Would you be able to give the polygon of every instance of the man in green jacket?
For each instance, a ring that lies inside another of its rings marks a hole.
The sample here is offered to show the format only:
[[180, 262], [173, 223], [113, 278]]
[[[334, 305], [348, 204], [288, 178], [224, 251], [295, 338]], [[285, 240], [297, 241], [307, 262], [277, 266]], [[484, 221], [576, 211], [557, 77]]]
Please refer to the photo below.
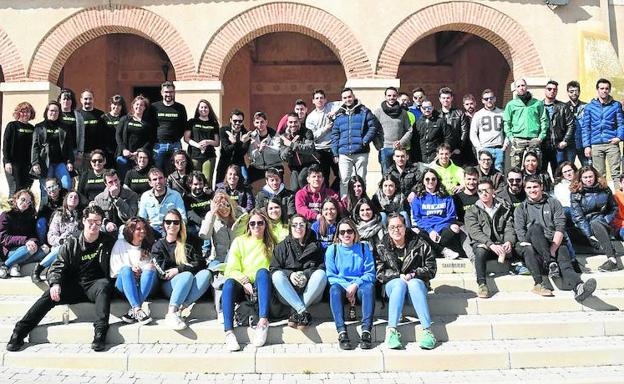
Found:
[[548, 134], [549, 126], [549, 118], [542, 101], [535, 99], [527, 89], [527, 85], [526, 80], [521, 78], [515, 82], [516, 88], [516, 96], [505, 107], [503, 116], [504, 126], [504, 131], [506, 139], [511, 145], [511, 167], [521, 166], [524, 154], [528, 149], [536, 150], [539, 154], [541, 144]]

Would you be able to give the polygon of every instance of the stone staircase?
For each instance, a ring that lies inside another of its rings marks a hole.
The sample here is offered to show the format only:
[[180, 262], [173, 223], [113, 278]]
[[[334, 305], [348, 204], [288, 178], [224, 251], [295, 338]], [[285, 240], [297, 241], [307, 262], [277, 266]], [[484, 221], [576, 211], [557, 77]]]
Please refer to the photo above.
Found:
[[[422, 331], [410, 306], [406, 306], [407, 320], [398, 326], [406, 349], [389, 351], [383, 343], [387, 308], [377, 301], [373, 337], [376, 344], [372, 350], [341, 351], [336, 344], [337, 338], [328, 303], [320, 303], [311, 308], [315, 324], [302, 332], [288, 327], [284, 321], [271, 323], [267, 345], [261, 348], [245, 345], [241, 352], [229, 353], [223, 347], [223, 326], [217, 321], [212, 299], [198, 303], [187, 312], [189, 328], [181, 332], [171, 331], [158, 321], [150, 325], [126, 325], [118, 319], [129, 307], [124, 300], [115, 300], [112, 305], [111, 326], [107, 339], [109, 346], [105, 353], [95, 353], [88, 347], [93, 335], [92, 323], [94, 305], [89, 303], [56, 307], [32, 333], [26, 349], [16, 353], [5, 352], [1, 344], [0, 357], [3, 365], [10, 368], [93, 369], [125, 371], [220, 373], [337, 373], [493, 370], [611, 366], [618, 370], [624, 367], [624, 317], [620, 311], [624, 306], [624, 271], [606, 273], [598, 272], [597, 267], [605, 261], [605, 256], [578, 256], [586, 271], [582, 279], [595, 278], [598, 284], [596, 293], [582, 304], [575, 302], [572, 292], [558, 289], [559, 282], [555, 281], [555, 298], [543, 298], [529, 292], [533, 285], [531, 277], [509, 275], [507, 266], [488, 262], [488, 284], [494, 295], [488, 299], [478, 299], [475, 294], [477, 286], [472, 265], [466, 260], [438, 260], [438, 274], [432, 283], [429, 303], [434, 322], [432, 329], [440, 343], [431, 351], [420, 350], [415, 342]], [[45, 288], [45, 284], [33, 285], [28, 277], [0, 280], [0, 342], [6, 343], [14, 325]], [[162, 319], [167, 309], [167, 301], [158, 297], [149, 304], [153, 318]], [[238, 340], [245, 344], [253, 339], [253, 329], [235, 328]], [[353, 322], [347, 326], [353, 340], [358, 340], [359, 323]], [[65, 325], [60, 321], [65, 310], [70, 312], [71, 323]], [[23, 273], [27, 277], [32, 267], [24, 266]]]

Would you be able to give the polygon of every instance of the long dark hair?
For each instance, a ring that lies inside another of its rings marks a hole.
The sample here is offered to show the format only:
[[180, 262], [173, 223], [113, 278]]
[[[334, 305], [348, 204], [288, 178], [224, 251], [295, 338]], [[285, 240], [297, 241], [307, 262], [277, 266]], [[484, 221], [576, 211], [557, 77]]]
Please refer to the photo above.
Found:
[[595, 180], [594, 182], [594, 186], [598, 186], [601, 190], [609, 189], [608, 185], [605, 178], [601, 176], [599, 172], [592, 166], [587, 165], [580, 168], [576, 173], [573, 181], [570, 186], [570, 192], [575, 193], [582, 192], [586, 188], [582, 182], [582, 174], [588, 172], [593, 172]]
[[567, 166], [569, 166], [574, 170], [575, 176], [578, 169], [574, 163], [570, 161], [564, 161], [557, 167], [554, 173], [555, 183], [556, 184], [560, 183], [564, 178], [563, 177], [563, 168]]
[[439, 175], [434, 169], [430, 168], [426, 168], [423, 173], [422, 179], [417, 183], [416, 188], [416, 192], [415, 190], [416, 197], [421, 198], [425, 196], [427, 192], [425, 185], [425, 177], [427, 173], [431, 173], [435, 176], [437, 180], [436, 187], [433, 194], [440, 198], [447, 197], [449, 194], [443, 186], [441, 182], [441, 179]]
[[154, 240], [153, 232], [150, 225], [148, 224], [147, 220], [141, 217], [132, 217], [126, 221], [122, 234], [125, 240], [130, 244], [132, 244], [133, 236], [134, 231], [139, 223], [143, 223], [145, 228], [146, 234], [144, 239], [140, 247], [144, 250], [151, 250]]
[[[383, 185], [385, 181], [391, 181], [394, 183], [395, 187], [395, 192], [392, 198], [396, 195], [401, 192], [401, 187], [400, 182], [398, 178], [392, 174], [388, 173], [388, 174], [384, 175], [378, 185], [380, 192], [380, 193], [383, 197]], [[439, 177], [438, 180], [439, 182]]]
[[374, 208], [370, 200], [366, 199], [360, 199], [357, 203], [354, 208], [351, 216], [356, 225], [364, 221], [360, 218], [359, 211], [361, 207], [361, 206], [365, 204], [369, 206], [373, 214], [373, 216], [371, 220], [375, 220], [375, 218], [379, 218], [379, 214]]
[[[368, 198], [366, 191], [366, 182], [360, 175], [354, 175], [349, 178], [347, 185], [347, 190], [346, 199], [347, 203], [346, 210], [351, 211], [358, 201], [362, 198]], [[353, 188], [354, 184], [358, 182], [361, 184], [363, 192], [361, 197], [356, 197]]]
[[319, 233], [324, 236], [326, 235], [329, 227], [331, 225], [325, 218], [322, 214], [322, 212], [324, 205], [329, 203], [334, 205], [337, 212], [336, 221], [337, 223], [341, 217], [340, 204], [337, 200], [331, 197], [327, 197], [323, 202], [321, 206], [321, 215], [319, 221], [320, 221], [319, 226]]
[[201, 99], [198, 103], [195, 111], [194, 118], [198, 120], [200, 115], [199, 111], [199, 107], [201, 103], [206, 103], [209, 109], [208, 118], [208, 122], [211, 124], [217, 129], [219, 128], [219, 123], [218, 119], [210, 102], [205, 99]]

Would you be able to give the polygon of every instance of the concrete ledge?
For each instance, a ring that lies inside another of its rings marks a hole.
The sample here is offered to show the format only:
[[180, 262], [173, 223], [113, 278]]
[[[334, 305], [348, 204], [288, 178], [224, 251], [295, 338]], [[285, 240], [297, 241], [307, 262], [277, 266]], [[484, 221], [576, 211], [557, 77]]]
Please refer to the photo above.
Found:
[[429, 351], [398, 351], [386, 350], [384, 353], [384, 361], [385, 371], [406, 371], [410, 372], [417, 371], [441, 371], [462, 370], [505, 369], [509, 368], [508, 353], [505, 351], [492, 352], [470, 351], [470, 353], [463, 352]]
[[256, 372], [261, 373], [303, 373], [310, 372], [314, 373], [321, 372], [346, 373], [353, 372], [380, 372], [384, 371], [383, 353], [379, 350], [362, 351], [358, 350], [346, 353], [340, 351], [336, 345], [337, 352], [309, 353], [279, 353], [275, 354], [259, 351], [256, 355]]
[[128, 356], [127, 367], [127, 371], [170, 372], [187, 372], [210, 373], [252, 373], [256, 372], [255, 365], [255, 353], [246, 351], [231, 353], [225, 351], [221, 353], [175, 354], [132, 354]]
[[4, 367], [44, 368], [71, 369], [80, 369], [118, 371], [123, 371], [127, 370], [127, 355], [120, 353], [65, 353], [61, 354], [53, 353], [43, 353], [39, 352], [35, 353], [24, 351], [23, 352], [13, 353], [6, 352], [4, 358]]

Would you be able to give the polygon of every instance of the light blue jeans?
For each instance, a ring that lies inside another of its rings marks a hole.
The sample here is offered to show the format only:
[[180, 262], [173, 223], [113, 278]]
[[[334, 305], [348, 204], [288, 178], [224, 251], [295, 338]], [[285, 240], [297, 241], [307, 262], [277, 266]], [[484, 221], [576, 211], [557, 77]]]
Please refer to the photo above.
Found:
[[115, 287], [119, 292], [123, 293], [132, 307], [133, 308], [141, 307], [143, 303], [147, 298], [155, 286], [157, 281], [156, 270], [143, 270], [140, 276], [138, 284], [135, 275], [130, 266], [123, 266], [119, 272], [115, 283]]
[[162, 290], [165, 295], [170, 298], [169, 305], [179, 308], [181, 305], [188, 306], [198, 300], [209, 288], [213, 273], [205, 268], [194, 275], [188, 271], [179, 273], [170, 280], [164, 280], [162, 283]]
[[325, 270], [319, 269], [312, 273], [301, 295], [295, 290], [286, 273], [280, 270], [276, 271], [272, 274], [272, 282], [278, 294], [278, 297], [282, 303], [289, 305], [298, 313], [302, 313], [313, 304], [317, 303], [321, 298], [325, 288], [327, 281]]
[[58, 256], [60, 252], [60, 246], [56, 246], [58, 247], [51, 247], [50, 252], [38, 263], [46, 268], [50, 267], [53, 262], [55, 261]]
[[28, 251], [27, 247], [24, 245], [9, 251], [7, 259], [4, 264], [7, 268], [11, 268], [13, 265], [18, 264], [22, 265], [31, 262], [36, 262], [40, 260], [44, 257], [44, 253], [39, 246], [38, 251], [31, 255]]
[[428, 306], [427, 297], [427, 288], [425, 284], [422, 280], [415, 278], [407, 282], [400, 278], [396, 278], [386, 283], [384, 287], [386, 295], [389, 299], [388, 308], [388, 327], [395, 328], [401, 316], [406, 295], [409, 295], [410, 299], [421, 324], [423, 329], [431, 328], [431, 318]]

